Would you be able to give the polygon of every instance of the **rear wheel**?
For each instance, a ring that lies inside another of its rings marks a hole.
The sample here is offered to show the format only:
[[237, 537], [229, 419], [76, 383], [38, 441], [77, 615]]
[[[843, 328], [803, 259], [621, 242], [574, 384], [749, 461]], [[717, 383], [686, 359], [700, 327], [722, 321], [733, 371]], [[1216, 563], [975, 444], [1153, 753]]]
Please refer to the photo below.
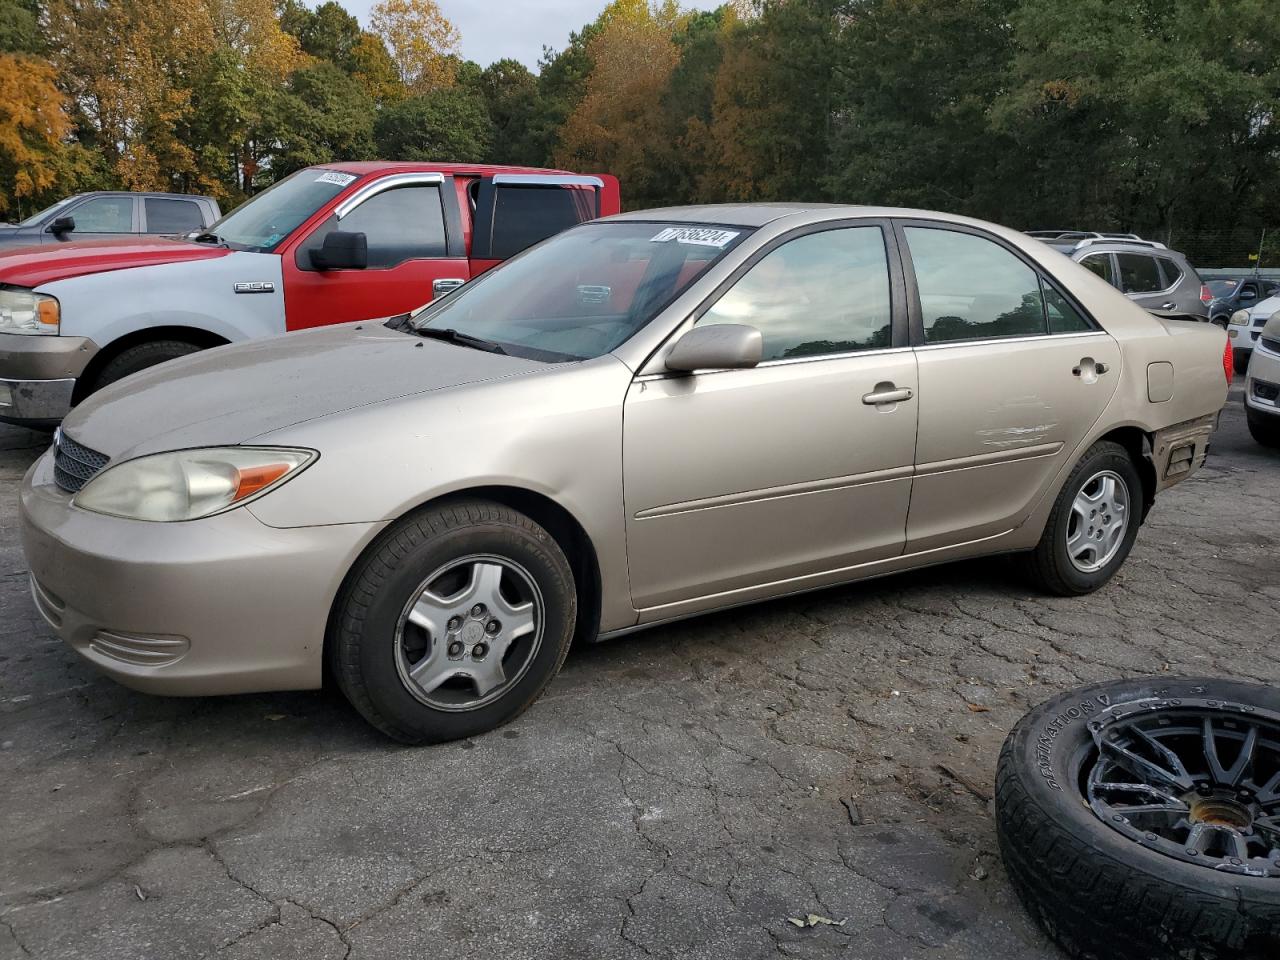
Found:
[[109, 361], [99, 372], [92, 385], [92, 391], [96, 391], [127, 376], [163, 362], [185, 356], [198, 351], [203, 348], [189, 342], [174, 340], [160, 340], [135, 345], [127, 348]]
[[576, 592], [570, 565], [555, 540], [527, 516], [492, 502], [471, 499], [424, 511], [396, 523], [356, 568], [341, 598], [328, 644], [331, 669], [346, 697], [369, 722], [396, 740], [408, 743], [438, 742], [476, 735], [513, 719], [533, 702], [560, 669], [570, 644], [576, 619]]
[[1033, 552], [1030, 573], [1039, 585], [1050, 592], [1062, 595], [1081, 595], [1096, 590], [1111, 578], [1127, 558], [1137, 534], [1143, 497], [1142, 482], [1127, 450], [1118, 443], [1104, 441], [1093, 445], [1079, 462], [1060, 492], [1039, 543]]
[[1273, 415], [1258, 414], [1252, 408], [1246, 407], [1246, 418], [1249, 431], [1255, 441], [1264, 446], [1274, 448], [1280, 448], [1280, 412]]

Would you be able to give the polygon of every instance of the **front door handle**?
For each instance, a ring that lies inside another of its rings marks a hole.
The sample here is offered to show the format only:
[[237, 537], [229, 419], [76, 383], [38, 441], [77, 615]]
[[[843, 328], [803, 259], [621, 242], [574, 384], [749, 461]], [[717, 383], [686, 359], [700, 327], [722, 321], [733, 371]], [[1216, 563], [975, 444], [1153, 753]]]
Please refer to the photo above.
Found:
[[866, 405], [878, 406], [897, 403], [909, 400], [913, 397], [913, 391], [909, 388], [898, 388], [891, 383], [881, 383], [876, 385], [873, 391], [862, 396], [862, 403]]
[[433, 297], [438, 297], [455, 289], [463, 285], [466, 281], [461, 278], [441, 278], [433, 281], [432, 285]]

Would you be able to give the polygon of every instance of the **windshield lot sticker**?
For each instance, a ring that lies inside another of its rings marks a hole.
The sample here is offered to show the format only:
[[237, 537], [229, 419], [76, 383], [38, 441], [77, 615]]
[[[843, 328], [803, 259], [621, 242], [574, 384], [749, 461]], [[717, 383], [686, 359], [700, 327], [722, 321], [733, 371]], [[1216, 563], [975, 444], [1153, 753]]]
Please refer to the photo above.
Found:
[[663, 230], [658, 234], [651, 238], [651, 242], [668, 242], [673, 240], [682, 243], [722, 248], [729, 242], [738, 236], [741, 231], [732, 231], [716, 229], [692, 227], [671, 227]]
[[341, 186], [345, 186], [357, 179], [356, 176], [335, 171], [325, 171], [318, 176], [315, 182], [329, 183]]

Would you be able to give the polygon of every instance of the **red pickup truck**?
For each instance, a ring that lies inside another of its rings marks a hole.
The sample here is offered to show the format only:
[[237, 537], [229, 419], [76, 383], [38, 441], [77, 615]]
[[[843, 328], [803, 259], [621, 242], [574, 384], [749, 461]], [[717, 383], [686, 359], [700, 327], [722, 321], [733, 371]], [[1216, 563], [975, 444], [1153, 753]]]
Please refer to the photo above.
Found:
[[87, 393], [147, 366], [211, 346], [327, 324], [389, 316], [410, 311], [533, 244], [574, 224], [620, 211], [617, 178], [529, 168], [397, 162], [331, 163], [299, 171], [248, 201], [205, 230], [180, 238], [129, 238], [20, 248], [0, 254], [0, 420], [36, 425], [54, 424]]

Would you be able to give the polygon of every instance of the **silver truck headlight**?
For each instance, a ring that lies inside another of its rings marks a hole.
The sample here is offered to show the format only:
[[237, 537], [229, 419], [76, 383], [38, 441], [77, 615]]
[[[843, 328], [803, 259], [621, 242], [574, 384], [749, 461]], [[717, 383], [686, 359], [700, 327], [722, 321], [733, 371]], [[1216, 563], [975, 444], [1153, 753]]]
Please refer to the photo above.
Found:
[[1235, 325], [1248, 326], [1250, 318], [1249, 309], [1242, 309], [1233, 313], [1228, 320], [1230, 324]]
[[319, 454], [309, 450], [259, 447], [224, 447], [178, 451], [146, 456], [110, 467], [93, 478], [73, 499], [73, 505], [89, 511], [136, 520], [168, 522], [198, 519], [237, 507], [278, 487], [315, 460]]
[[56, 298], [26, 290], [16, 289], [0, 289], [0, 333], [35, 334], [58, 335], [60, 327], [60, 307]]

